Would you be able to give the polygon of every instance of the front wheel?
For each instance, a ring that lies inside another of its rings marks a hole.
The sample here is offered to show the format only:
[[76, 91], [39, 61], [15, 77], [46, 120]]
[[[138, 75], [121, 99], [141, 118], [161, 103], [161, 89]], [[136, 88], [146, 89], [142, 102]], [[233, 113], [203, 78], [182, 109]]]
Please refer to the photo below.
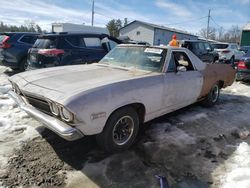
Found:
[[112, 153], [122, 151], [128, 149], [133, 143], [137, 135], [139, 128], [139, 120], [137, 112], [131, 107], [124, 107], [114, 112], [109, 118], [102, 132], [96, 136], [96, 139], [99, 146], [104, 150], [110, 153]]
[[220, 88], [218, 83], [217, 83], [214, 85], [213, 86], [210, 91], [206, 98], [202, 101], [202, 104], [207, 107], [211, 107], [212, 106], [218, 101], [220, 93]]

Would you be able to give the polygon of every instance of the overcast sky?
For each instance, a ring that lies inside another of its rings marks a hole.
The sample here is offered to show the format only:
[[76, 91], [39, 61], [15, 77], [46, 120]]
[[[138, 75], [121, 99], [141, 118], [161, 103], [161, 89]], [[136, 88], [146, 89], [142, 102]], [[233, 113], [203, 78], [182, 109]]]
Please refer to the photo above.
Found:
[[[211, 26], [217, 28], [222, 27], [227, 30], [230, 26], [235, 25], [242, 27], [248, 22], [250, 22], [250, 0], [177, 0], [173, 1], [167, 0], [95, 0], [95, 25], [100, 26], [105, 26], [108, 21], [112, 19], [123, 19], [127, 17], [129, 21], [139, 20], [184, 30], [194, 33], [198, 33], [200, 29], [206, 27], [207, 21], [208, 10], [211, 9]], [[24, 24], [25, 20], [30, 20], [34, 21], [44, 29], [50, 31], [52, 22], [84, 23], [87, 25], [91, 24], [91, 8], [92, 0], [1, 0], [0, 7], [1, 12], [0, 16], [0, 20], [7, 24], [14, 24], [19, 25]]]

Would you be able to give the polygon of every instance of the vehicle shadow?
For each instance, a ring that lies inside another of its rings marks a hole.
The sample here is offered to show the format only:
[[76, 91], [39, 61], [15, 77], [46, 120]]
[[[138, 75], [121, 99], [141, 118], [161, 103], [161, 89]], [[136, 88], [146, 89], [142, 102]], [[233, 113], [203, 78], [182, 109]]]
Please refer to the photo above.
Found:
[[[224, 93], [217, 105], [211, 108], [206, 108], [202, 107], [197, 103], [158, 118], [144, 124], [135, 143], [132, 148], [127, 151], [120, 153], [111, 155], [101, 151], [97, 146], [93, 136], [72, 142], [65, 141], [55, 134], [48, 130], [41, 132], [42, 135], [55, 151], [60, 160], [61, 160], [75, 170], [80, 170], [84, 176], [75, 180], [79, 183], [93, 182], [91, 183], [100, 187], [158, 187], [158, 181], [154, 176], [158, 174], [166, 176], [172, 187], [181, 187], [191, 188], [210, 187], [214, 179], [212, 175], [216, 169], [225, 163], [235, 151], [237, 147], [233, 147], [229, 150], [225, 151], [226, 145], [232, 145], [237, 146], [243, 141], [230, 130], [239, 129], [246, 129], [250, 131], [250, 123], [247, 123], [248, 120], [241, 118], [240, 114], [246, 110], [249, 106], [244, 107], [243, 105], [250, 102], [250, 98], [245, 96], [240, 96]], [[193, 143], [178, 143], [181, 139], [180, 135], [174, 135], [179, 132], [195, 138]], [[250, 144], [250, 140], [248, 137], [244, 142]], [[198, 116], [196, 115], [204, 112], [204, 116]], [[157, 134], [154, 133], [157, 129]]]

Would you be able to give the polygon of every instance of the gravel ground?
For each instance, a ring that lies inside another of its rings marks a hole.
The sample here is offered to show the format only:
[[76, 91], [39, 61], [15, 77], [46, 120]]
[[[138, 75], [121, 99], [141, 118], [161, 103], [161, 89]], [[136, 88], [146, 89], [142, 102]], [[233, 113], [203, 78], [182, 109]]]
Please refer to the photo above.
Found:
[[43, 127], [37, 122], [29, 117], [23, 112], [7, 97], [6, 93], [9, 88], [7, 77], [14, 73], [0, 67], [0, 164], [0, 181], [2, 187], [63, 187], [67, 188], [92, 187], [160, 187], [159, 181], [154, 175], [161, 175], [166, 177], [171, 187], [185, 188], [220, 187], [226, 188], [235, 187], [245, 188], [250, 187], [250, 161], [249, 157], [250, 151], [250, 138], [249, 134], [250, 128], [250, 86], [246, 83], [236, 83], [222, 91], [221, 98], [218, 104], [211, 108], [205, 108], [197, 104], [192, 105], [154, 120], [144, 125], [134, 146], [127, 151], [117, 154], [109, 155], [101, 151], [96, 145], [94, 137], [89, 137], [73, 142], [67, 142]]

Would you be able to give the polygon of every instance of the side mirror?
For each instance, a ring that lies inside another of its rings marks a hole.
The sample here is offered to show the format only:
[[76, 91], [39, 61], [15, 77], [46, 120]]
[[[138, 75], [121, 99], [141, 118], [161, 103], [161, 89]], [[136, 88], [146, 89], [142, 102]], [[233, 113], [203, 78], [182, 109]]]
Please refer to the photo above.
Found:
[[186, 72], [187, 70], [185, 66], [178, 66], [177, 68], [177, 72]]

